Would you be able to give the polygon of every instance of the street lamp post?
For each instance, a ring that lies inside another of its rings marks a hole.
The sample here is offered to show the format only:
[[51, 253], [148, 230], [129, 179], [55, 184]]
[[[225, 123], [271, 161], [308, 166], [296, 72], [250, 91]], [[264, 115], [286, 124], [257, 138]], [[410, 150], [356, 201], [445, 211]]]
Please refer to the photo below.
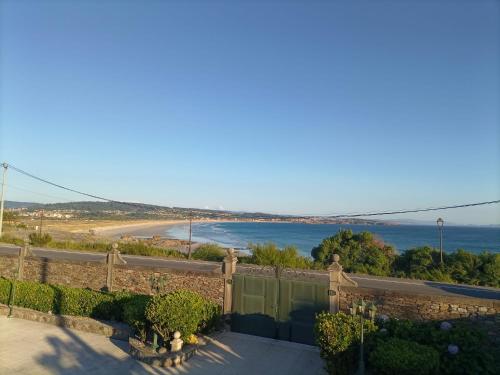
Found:
[[374, 321], [376, 313], [376, 306], [372, 303], [368, 305], [366, 303], [362, 298], [359, 302], [353, 302], [350, 312], [353, 316], [360, 316], [361, 324], [360, 351], [360, 355], [358, 368], [357, 375], [365, 375], [364, 352], [364, 324], [365, 314], [368, 313], [368, 317], [373, 321]]
[[444, 264], [443, 259], [443, 227], [444, 221], [442, 218], [438, 218], [437, 220], [437, 224], [440, 236], [440, 262], [442, 266]]
[[188, 255], [188, 259], [191, 259], [192, 245], [192, 211], [190, 211], [189, 216], [189, 240]]

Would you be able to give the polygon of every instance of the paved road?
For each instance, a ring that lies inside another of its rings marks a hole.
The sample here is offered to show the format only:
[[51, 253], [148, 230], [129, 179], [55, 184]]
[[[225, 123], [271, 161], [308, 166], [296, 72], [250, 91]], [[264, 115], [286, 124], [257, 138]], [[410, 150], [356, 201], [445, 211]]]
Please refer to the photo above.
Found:
[[209, 375], [251, 375], [255, 374], [270, 375], [299, 375], [303, 374], [324, 375], [323, 362], [320, 357], [318, 348], [295, 343], [228, 332], [218, 335], [213, 342], [200, 349], [198, 353], [181, 367], [165, 369], [146, 365], [128, 356], [128, 342], [111, 340], [103, 336], [40, 323], [0, 316], [0, 374], [39, 375], [65, 375], [88, 374], [119, 375], [126, 374], [136, 375], [143, 374], [166, 375], [170, 374]]
[[[500, 289], [494, 288], [481, 287], [425, 281], [351, 274], [351, 277], [357, 282], [360, 287], [381, 289], [392, 291], [401, 291], [429, 295], [440, 295], [463, 296], [496, 300], [500, 300]], [[136, 256], [124, 255], [123, 257], [130, 265], [162, 267], [179, 270], [186, 270], [204, 272], [217, 273], [221, 273], [221, 266], [212, 262], [175, 260], [152, 257]], [[38, 248], [32, 248], [34, 255], [51, 259], [65, 259], [77, 261], [98, 261], [105, 262], [106, 255], [102, 253], [89, 253], [74, 251], [53, 250]], [[17, 254], [19, 250], [19, 246], [4, 244], [0, 244], [0, 255], [5, 254]]]

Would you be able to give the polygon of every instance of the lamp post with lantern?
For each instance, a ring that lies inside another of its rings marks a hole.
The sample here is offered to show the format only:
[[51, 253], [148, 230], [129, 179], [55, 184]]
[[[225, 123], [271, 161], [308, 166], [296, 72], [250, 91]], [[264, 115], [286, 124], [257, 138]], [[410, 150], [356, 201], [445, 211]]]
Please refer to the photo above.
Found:
[[368, 304], [362, 299], [357, 302], [353, 302], [352, 306], [350, 310], [351, 315], [356, 316], [360, 316], [361, 325], [360, 350], [360, 355], [358, 368], [357, 375], [364, 375], [365, 371], [364, 356], [364, 324], [365, 314], [370, 320], [374, 321], [376, 313], [376, 306], [372, 303]]
[[440, 246], [440, 262], [442, 266], [444, 264], [443, 259], [443, 229], [444, 221], [441, 217], [437, 219], [437, 224], [440, 236], [440, 242], [439, 240]]

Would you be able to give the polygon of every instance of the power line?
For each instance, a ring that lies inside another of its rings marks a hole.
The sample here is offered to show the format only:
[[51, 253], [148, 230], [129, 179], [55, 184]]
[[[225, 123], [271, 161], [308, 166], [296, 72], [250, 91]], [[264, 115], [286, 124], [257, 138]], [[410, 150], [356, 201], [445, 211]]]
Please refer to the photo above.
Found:
[[398, 214], [411, 213], [433, 211], [460, 208], [496, 204], [500, 203], [500, 200], [492, 200], [494, 201], [489, 201], [463, 204], [447, 206], [435, 207], [426, 208], [418, 209], [398, 210], [392, 211], [364, 213], [359, 214], [337, 215], [327, 215], [328, 217], [333, 218], [349, 218], [356, 217], [377, 216]]
[[59, 196], [55, 196], [30, 190], [17, 186], [16, 186], [9, 184], [4, 184], [10, 188], [17, 190], [26, 192], [50, 198], [64, 201], [67, 203], [73, 202], [67, 198], [64, 198]]
[[[399, 210], [376, 212], [372, 212], [355, 214], [333, 215], [321, 215], [330, 218], [352, 218], [357, 217], [378, 216], [398, 214], [423, 212], [443, 210], [469, 207], [487, 205], [496, 204], [500, 203], [500, 200], [495, 200], [489, 201], [454, 205], [414, 209]], [[70, 188], [61, 185], [36, 176], [18, 168], [10, 164], [7, 166], [15, 171], [29, 177], [50, 185], [85, 196], [100, 200], [106, 201], [112, 203], [127, 205], [135, 207], [151, 207], [152, 205], [137, 203], [132, 203], [114, 200], [87, 193]], [[159, 208], [163, 206], [155, 206]]]
[[91, 194], [80, 191], [70, 188], [61, 185], [47, 180], [20, 169], [8, 163], [8, 167], [17, 172], [26, 176], [47, 184], [78, 194], [92, 198], [105, 201], [112, 203], [127, 205], [135, 207], [144, 207], [151, 206], [145, 204], [124, 202], [111, 199]]

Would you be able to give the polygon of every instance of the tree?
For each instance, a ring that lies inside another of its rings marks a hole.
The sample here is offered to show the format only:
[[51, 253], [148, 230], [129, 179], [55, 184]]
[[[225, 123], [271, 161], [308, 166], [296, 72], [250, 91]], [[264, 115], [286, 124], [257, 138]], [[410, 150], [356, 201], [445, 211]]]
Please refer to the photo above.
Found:
[[291, 268], [308, 269], [312, 267], [312, 261], [308, 258], [300, 255], [296, 247], [291, 246], [287, 246], [280, 250], [275, 243], [268, 243], [266, 244], [250, 244], [250, 248], [252, 252], [252, 256], [250, 258], [250, 262], [259, 265], [272, 266], [278, 269]]
[[[440, 250], [427, 246], [406, 250], [404, 253], [400, 255], [394, 263], [394, 270], [397, 275], [412, 278], [439, 281], [444, 281], [448, 282], [453, 281], [448, 272], [445, 266], [440, 264]], [[449, 258], [445, 253], [444, 258], [444, 264], [449, 263]]]
[[324, 239], [321, 244], [311, 250], [311, 254], [315, 261], [320, 263], [325, 266], [329, 265], [332, 260], [333, 254], [339, 254], [344, 269], [348, 272], [356, 272], [382, 276], [386, 276], [390, 274], [393, 261], [396, 255], [395, 250], [392, 246], [385, 245], [382, 241], [378, 239], [370, 232], [353, 233], [352, 230], [341, 230], [335, 235]]

